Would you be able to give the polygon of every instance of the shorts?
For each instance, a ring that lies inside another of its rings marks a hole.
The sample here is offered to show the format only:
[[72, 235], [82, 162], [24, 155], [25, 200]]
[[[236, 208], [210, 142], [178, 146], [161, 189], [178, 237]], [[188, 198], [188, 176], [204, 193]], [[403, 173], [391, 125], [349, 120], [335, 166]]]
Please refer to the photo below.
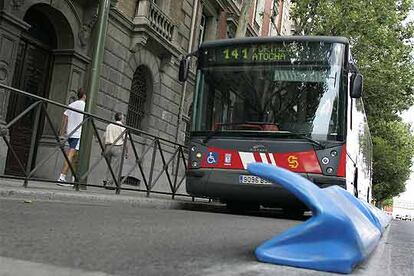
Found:
[[78, 150], [79, 148], [79, 142], [80, 138], [68, 138], [69, 147], [70, 149], [74, 149]]

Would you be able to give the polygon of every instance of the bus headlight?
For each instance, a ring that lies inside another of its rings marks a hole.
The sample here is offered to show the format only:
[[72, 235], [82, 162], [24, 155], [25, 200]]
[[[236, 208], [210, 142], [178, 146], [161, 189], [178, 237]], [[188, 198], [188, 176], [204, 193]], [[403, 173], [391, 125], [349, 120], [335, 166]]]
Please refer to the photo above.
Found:
[[195, 152], [196, 150], [196, 146], [192, 146], [191, 149], [192, 152]]
[[326, 170], [326, 171], [328, 174], [332, 174], [334, 171], [334, 169], [330, 167], [329, 166]]
[[202, 155], [199, 151], [198, 153], [197, 151], [196, 158], [201, 159]]
[[337, 156], [338, 152], [336, 150], [332, 150], [330, 153], [331, 156], [333, 157]]
[[192, 163], [192, 167], [198, 167], [198, 163], [195, 161], [193, 162]]

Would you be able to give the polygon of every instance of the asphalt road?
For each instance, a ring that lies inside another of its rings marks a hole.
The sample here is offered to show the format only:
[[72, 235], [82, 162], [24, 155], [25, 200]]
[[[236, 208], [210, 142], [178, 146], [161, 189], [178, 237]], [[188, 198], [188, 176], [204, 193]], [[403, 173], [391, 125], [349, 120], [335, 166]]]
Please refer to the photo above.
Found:
[[129, 275], [196, 275], [207, 273], [216, 265], [244, 262], [255, 262], [253, 251], [258, 244], [272, 236], [298, 223], [298, 221], [265, 217], [235, 215], [217, 212], [203, 212], [188, 210], [176, 210], [136, 208], [119, 204], [112, 205], [59, 202], [37, 201], [25, 204], [23, 200], [10, 200], [0, 199], [0, 229], [1, 237], [0, 256], [23, 260], [91, 271], [98, 271], [110, 274]]
[[389, 259], [384, 261], [383, 263], [390, 263], [389, 267], [382, 266], [389, 275], [414, 275], [414, 221], [393, 221], [392, 227], [390, 232], [388, 238], [387, 242], [389, 246], [384, 257]]
[[[40, 201], [26, 202], [20, 199], [0, 199], [0, 275], [198, 275], [321, 275], [321, 272], [258, 263], [253, 256], [253, 249], [263, 241], [300, 222], [283, 218], [277, 213], [270, 212], [250, 213], [246, 215], [226, 213], [222, 208], [212, 208], [207, 211], [193, 210], [178, 210], [139, 208], [123, 204], [74, 203], [51, 201]], [[383, 266], [380, 275], [413, 275], [414, 238], [414, 222], [395, 222], [379, 254], [380, 261], [385, 255], [387, 260], [377, 262], [377, 266]], [[359, 275], [372, 275], [372, 266], [365, 264], [355, 273]], [[394, 265], [390, 258], [397, 258], [401, 263], [401, 268]], [[394, 246], [397, 250], [390, 250], [387, 242]]]

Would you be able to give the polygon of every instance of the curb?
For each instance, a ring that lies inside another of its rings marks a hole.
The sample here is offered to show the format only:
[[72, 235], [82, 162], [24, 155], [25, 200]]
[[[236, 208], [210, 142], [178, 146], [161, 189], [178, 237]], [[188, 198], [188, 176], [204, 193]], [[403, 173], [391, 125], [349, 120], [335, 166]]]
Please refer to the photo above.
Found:
[[125, 195], [118, 195], [94, 194], [78, 192], [48, 191], [43, 191], [17, 188], [0, 188], [0, 198], [26, 199], [33, 200], [38, 200], [47, 201], [47, 200], [56, 201], [91, 202], [104, 203], [113, 203], [126, 204], [135, 207], [149, 207], [161, 209], [177, 209], [190, 208], [206, 204], [202, 202], [191, 202], [180, 200], [141, 197], [137, 197]]

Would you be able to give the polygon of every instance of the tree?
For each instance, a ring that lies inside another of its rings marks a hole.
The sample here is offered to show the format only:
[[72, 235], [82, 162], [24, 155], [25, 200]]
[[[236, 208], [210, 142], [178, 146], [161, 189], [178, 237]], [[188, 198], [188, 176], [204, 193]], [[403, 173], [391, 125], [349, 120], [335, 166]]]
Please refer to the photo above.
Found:
[[297, 32], [301, 34], [344, 36], [349, 38], [353, 54], [360, 70], [364, 77], [364, 93], [363, 97], [373, 138], [374, 149], [373, 176], [373, 196], [380, 201], [385, 200], [402, 192], [410, 173], [411, 159], [413, 155], [412, 144], [413, 137], [404, 123], [399, 119], [398, 114], [414, 104], [414, 64], [412, 60], [413, 44], [410, 40], [414, 35], [414, 28], [412, 23], [404, 23], [413, 4], [413, 0], [400, 0], [396, 1], [380, 0], [361, 1], [357, 0], [294, 0], [291, 16], [295, 19]]
[[413, 0], [406, 0], [391, 2], [387, 0], [372, 0], [368, 1], [350, 0], [321, 0], [317, 1], [309, 0], [295, 0], [291, 15], [297, 23], [296, 32], [311, 35], [323, 35], [344, 36], [350, 39], [353, 54], [359, 68], [364, 76], [364, 100], [368, 114], [372, 117], [395, 118], [398, 113], [414, 104], [414, 65], [411, 55], [414, 45], [408, 41], [414, 36], [412, 23], [404, 26], [403, 22], [406, 18]]
[[381, 202], [396, 196], [405, 191], [405, 184], [411, 173], [412, 159], [414, 152], [414, 138], [410, 131], [409, 127], [404, 123], [398, 120], [392, 121], [388, 121], [381, 120], [375, 124], [373, 131], [377, 134], [373, 138], [373, 142], [374, 148], [373, 152], [374, 156], [373, 166], [374, 170], [373, 179], [373, 192], [377, 201]]
[[393, 198], [388, 199], [383, 201], [383, 206], [386, 207], [386, 206], [391, 207], [393, 206]]

